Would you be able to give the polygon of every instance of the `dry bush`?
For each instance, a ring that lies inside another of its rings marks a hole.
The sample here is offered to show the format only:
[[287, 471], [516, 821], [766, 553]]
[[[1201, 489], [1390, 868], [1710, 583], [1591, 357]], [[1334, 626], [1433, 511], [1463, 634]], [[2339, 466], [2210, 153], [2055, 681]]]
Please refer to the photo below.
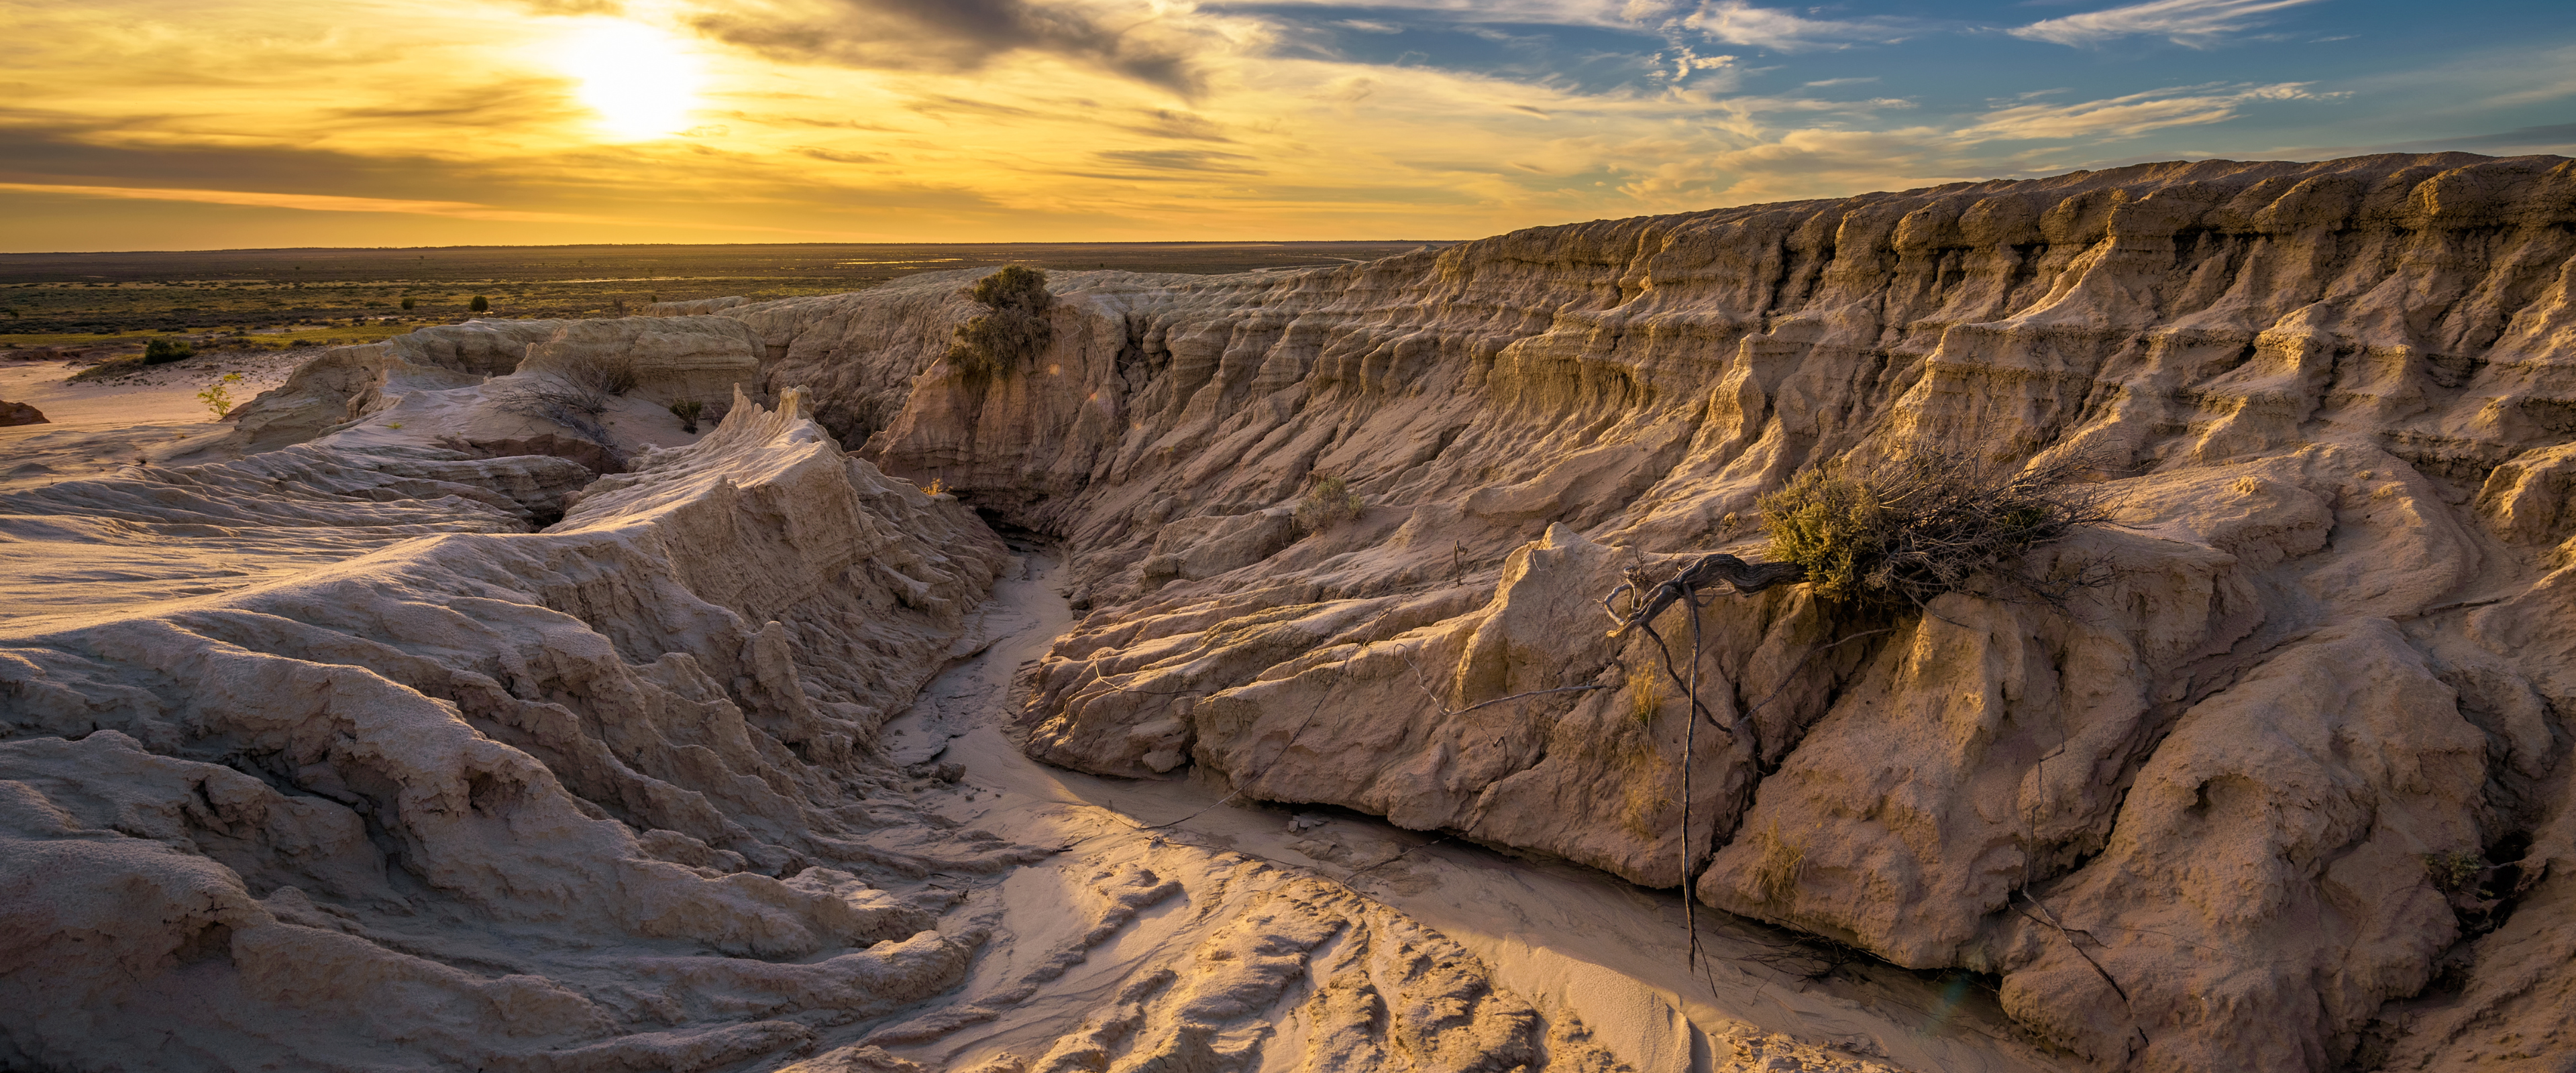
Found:
[[1780, 902], [1793, 892], [1803, 865], [1803, 844], [1784, 839], [1775, 820], [1768, 828], [1755, 834], [1755, 845], [1759, 855], [1750, 877], [1756, 894], [1766, 903]]
[[1350, 491], [1345, 480], [1339, 477], [1319, 476], [1311, 478], [1306, 489], [1295, 506], [1294, 521], [1299, 531], [1310, 534], [1322, 531], [1341, 521], [1359, 517], [1366, 507], [1360, 495]]
[[1921, 607], [1941, 595], [1991, 582], [2008, 592], [1980, 591], [1981, 595], [2003, 598], [2035, 598], [2059, 607], [2073, 590], [2103, 582], [2092, 570], [2051, 578], [2038, 577], [2021, 566], [2027, 551], [2109, 518], [2099, 487], [2084, 479], [2096, 467], [2080, 459], [2018, 471], [1946, 452], [1928, 450], [1870, 464], [1836, 463], [1807, 471], [1759, 501], [1772, 559], [1798, 564], [1816, 594], [1827, 599], [1899, 609]]
[[598, 419], [607, 407], [608, 397], [603, 393], [570, 383], [560, 384], [540, 380], [510, 385], [496, 392], [498, 408], [506, 412], [549, 421], [573, 431], [583, 438], [604, 446], [609, 443], [609, 435]]
[[1045, 315], [1054, 302], [1046, 287], [1047, 277], [1043, 271], [1012, 264], [981, 279], [970, 292], [972, 298], [993, 311], [959, 325], [946, 359], [957, 372], [971, 378], [992, 378], [1006, 375], [1033, 362], [1052, 340], [1052, 327]]
[[609, 396], [620, 396], [638, 384], [638, 373], [633, 359], [629, 356], [591, 353], [577, 355], [566, 360], [556, 371], [559, 376], [579, 388]]
[[682, 421], [684, 433], [695, 433], [705, 406], [702, 401], [694, 398], [684, 398], [671, 402], [668, 406], [669, 411]]

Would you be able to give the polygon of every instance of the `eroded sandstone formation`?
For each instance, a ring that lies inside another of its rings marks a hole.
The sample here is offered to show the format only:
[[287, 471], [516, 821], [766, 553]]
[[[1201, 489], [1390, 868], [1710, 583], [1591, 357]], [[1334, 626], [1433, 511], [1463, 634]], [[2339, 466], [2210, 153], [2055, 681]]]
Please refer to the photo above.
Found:
[[[2301, 164], [2201, 162], [1534, 230], [1365, 265], [1227, 277], [1061, 274], [1047, 352], [1000, 375], [960, 376], [943, 362], [973, 275], [923, 275], [850, 296], [676, 304], [614, 321], [471, 323], [331, 352], [160, 463], [0, 495], [0, 925], [0, 1065], [57, 1068], [811, 1069], [1624, 1068], [1573, 1013], [1515, 993], [1457, 942], [1335, 882], [1169, 839], [1081, 803], [1029, 794], [1011, 838], [946, 819], [953, 769], [897, 765], [877, 738], [933, 673], [991, 639], [979, 600], [1017, 565], [986, 519], [1060, 540], [1080, 618], [1022, 676], [1021, 744], [1048, 763], [1130, 778], [1195, 772], [1261, 801], [1330, 804], [1598, 870], [1922, 968], [1970, 969], [2071, 1069], [2504, 1069], [2576, 1053], [2576, 780], [2570, 780], [2569, 434], [2576, 431], [2576, 162], [2447, 154]], [[2116, 520], [2042, 552], [2039, 570], [2111, 569], [2067, 611], [1954, 593], [1918, 614], [1861, 619], [1790, 584], [1658, 621], [1697, 697], [1656, 676], [1666, 656], [1641, 630], [1608, 637], [1602, 593], [1710, 550], [1760, 553], [1753, 499], [1804, 467], [1926, 444], [2016, 463], [2082, 455], [2102, 474]], [[589, 431], [506, 405], [595, 355], [631, 358], [640, 383]], [[1787, 1055], [1844, 1070], [1886, 1066], [1735, 1026], [1701, 1028], [1720, 1069]], [[661, 404], [740, 384], [720, 426], [690, 443]], [[1362, 509], [1298, 511], [1321, 476], [1347, 481]]]
[[946, 775], [901, 770], [879, 750], [879, 730], [937, 670], [989, 640], [980, 601], [1014, 557], [966, 507], [848, 457], [787, 390], [770, 409], [737, 393], [721, 425], [685, 448], [640, 450], [613, 476], [544, 454], [484, 458], [440, 444], [507, 390], [552, 373], [514, 361], [452, 387], [351, 347], [264, 400], [286, 426], [376, 392], [376, 407], [322, 438], [224, 463], [151, 467], [0, 494], [0, 557], [13, 597], [0, 611], [0, 1059], [7, 1069], [450, 1069], [586, 1071], [901, 1068], [893, 1053], [951, 1053], [998, 1029], [1017, 1051], [980, 1047], [993, 1069], [1098, 1069], [1101, 1055], [1174, 1067], [1257, 1060], [1276, 1020], [1300, 1026], [1293, 1048], [1327, 1065], [1376, 1056], [1384, 1068], [1620, 1068], [1569, 1013], [1546, 1019], [1452, 941], [1348, 890], [1238, 856], [1167, 844], [1078, 812], [1023, 824], [1043, 845], [964, 827], [939, 813]]
[[[941, 360], [970, 276], [920, 276], [863, 293], [729, 308], [762, 339], [768, 386], [812, 385], [819, 420], [889, 471], [943, 481], [1005, 519], [1064, 539], [1091, 612], [1030, 675], [1030, 754], [1089, 771], [1144, 777], [1202, 765], [1266, 800], [1331, 803], [1586, 863], [1733, 911], [1857, 944], [1902, 965], [1993, 973], [2006, 1007], [2030, 1029], [2092, 1063], [2146, 1069], [2469, 1068], [2482, 1059], [2576, 1052], [2564, 914], [2576, 880], [2565, 716], [2570, 707], [2564, 446], [2576, 419], [2576, 162], [2447, 154], [2304, 163], [2197, 162], [1530, 230], [1366, 265], [1225, 278], [1060, 275], [1051, 349], [1018, 376], [960, 377]], [[1691, 800], [1680, 799], [1686, 706], [1640, 671], [1660, 658], [1643, 637], [1605, 638], [1598, 599], [1631, 564], [1668, 572], [1685, 552], [1759, 553], [1752, 501], [1803, 467], [1921, 444], [2011, 461], [2095, 458], [2119, 518], [2046, 554], [2116, 571], [2070, 613], [1955, 594], [1896, 622], [1855, 622], [1791, 589], [1717, 602], [1700, 616], [1702, 701], [1735, 730], [1697, 733]], [[1346, 478], [1367, 509], [1315, 533], [1292, 522], [1298, 494], [1319, 475]]]

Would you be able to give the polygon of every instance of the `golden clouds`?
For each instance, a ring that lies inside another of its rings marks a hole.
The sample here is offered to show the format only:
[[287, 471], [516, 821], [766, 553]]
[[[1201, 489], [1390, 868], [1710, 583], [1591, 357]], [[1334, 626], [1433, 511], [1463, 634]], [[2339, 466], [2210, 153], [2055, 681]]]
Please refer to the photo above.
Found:
[[[2088, 159], [2015, 138], [2091, 142], [2214, 125], [2284, 100], [2269, 82], [2066, 96], [2073, 103], [1961, 101], [1938, 115], [1895, 87], [1694, 52], [1688, 43], [1794, 52], [1802, 63], [1896, 45], [1878, 23], [1804, 21], [1746, 3], [1617, 5], [1511, 0], [1512, 16], [1595, 36], [1539, 56], [1545, 33], [1423, 26], [1417, 18], [1490, 16], [1494, 5], [1382, 4], [1368, 20], [1230, 0], [321, 0], [0, 0], [0, 28], [16, 49], [1, 81], [0, 212], [35, 220], [9, 239], [21, 248], [173, 248], [243, 240], [272, 245], [534, 241], [996, 241], [1469, 237], [1546, 223], [1891, 188], [1942, 177], [2008, 175]], [[192, 238], [178, 205], [235, 222]], [[1835, 100], [1836, 85], [1871, 83], [1869, 99]], [[1409, 50], [1418, 39], [1454, 58]]]

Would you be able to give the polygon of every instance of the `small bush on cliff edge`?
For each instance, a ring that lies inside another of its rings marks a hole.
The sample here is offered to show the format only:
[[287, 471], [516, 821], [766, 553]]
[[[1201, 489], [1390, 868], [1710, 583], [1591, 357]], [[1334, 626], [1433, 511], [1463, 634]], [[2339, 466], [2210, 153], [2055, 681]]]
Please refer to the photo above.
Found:
[[1350, 491], [1343, 477], [1317, 476], [1312, 478], [1294, 508], [1294, 523], [1300, 532], [1312, 534], [1328, 528], [1342, 521], [1357, 518], [1365, 511], [1365, 501], [1357, 494]]
[[1758, 502], [1773, 559], [1802, 565], [1815, 594], [1828, 599], [1893, 609], [1919, 608], [1941, 595], [1989, 581], [2008, 591], [1983, 593], [2006, 598], [2031, 597], [2060, 607], [2074, 589], [2105, 581], [2087, 569], [2043, 579], [2020, 566], [2027, 551], [2109, 517], [2100, 494], [2081, 477], [2093, 467], [2080, 459], [2016, 471], [1947, 452], [1923, 451], [1869, 464], [1840, 462], [1807, 471]]
[[972, 298], [992, 310], [959, 326], [946, 358], [957, 372], [972, 378], [1001, 377], [1032, 363], [1051, 341], [1053, 329], [1044, 316], [1054, 302], [1046, 287], [1047, 277], [1044, 271], [1011, 264], [981, 279], [970, 292]]
[[633, 359], [626, 355], [584, 353], [575, 355], [561, 364], [558, 371], [568, 381], [585, 390], [609, 396], [621, 396], [639, 384], [639, 374]]

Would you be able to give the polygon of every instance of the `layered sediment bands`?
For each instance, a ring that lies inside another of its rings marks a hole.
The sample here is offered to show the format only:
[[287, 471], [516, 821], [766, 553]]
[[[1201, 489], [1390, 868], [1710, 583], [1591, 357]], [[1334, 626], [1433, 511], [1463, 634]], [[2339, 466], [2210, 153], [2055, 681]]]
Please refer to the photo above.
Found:
[[[1330, 802], [1572, 859], [1921, 966], [1997, 973], [2007, 1008], [2038, 1033], [2107, 1067], [2324, 1069], [2355, 1060], [2465, 1069], [2469, 1051], [2424, 1042], [2504, 1026], [2536, 1054], [2576, 1046], [2561, 1012], [2569, 932], [2528, 909], [2568, 904], [2567, 674], [2551, 662], [2573, 635], [2555, 604], [2576, 388], [2576, 161], [2441, 154], [2305, 163], [2194, 162], [1525, 231], [1360, 266], [1220, 278], [1060, 275], [1053, 347], [1021, 370], [963, 377], [941, 361], [951, 329], [974, 312], [961, 274], [729, 310], [761, 336], [769, 386], [813, 385], [821, 421], [890, 472], [940, 478], [1005, 519], [1064, 537], [1088, 615], [1031, 674], [1024, 731], [1034, 756], [1098, 772], [1140, 776], [1205, 764], [1262, 798]], [[2103, 473], [2118, 523], [2049, 550], [2043, 569], [2109, 566], [2118, 580], [2059, 612], [1956, 595], [1895, 621], [1854, 621], [1787, 589], [1669, 614], [1658, 628], [1706, 707], [1681, 800], [1685, 701], [1643, 635], [1610, 640], [1597, 600], [1630, 564], [1664, 570], [1689, 551], [1755, 552], [1753, 500], [1802, 467], [1923, 445], [2010, 462], [2083, 455]], [[1366, 509], [1310, 533], [1293, 516], [1312, 476], [1346, 478]], [[2427, 854], [2474, 866], [2437, 887]]]

